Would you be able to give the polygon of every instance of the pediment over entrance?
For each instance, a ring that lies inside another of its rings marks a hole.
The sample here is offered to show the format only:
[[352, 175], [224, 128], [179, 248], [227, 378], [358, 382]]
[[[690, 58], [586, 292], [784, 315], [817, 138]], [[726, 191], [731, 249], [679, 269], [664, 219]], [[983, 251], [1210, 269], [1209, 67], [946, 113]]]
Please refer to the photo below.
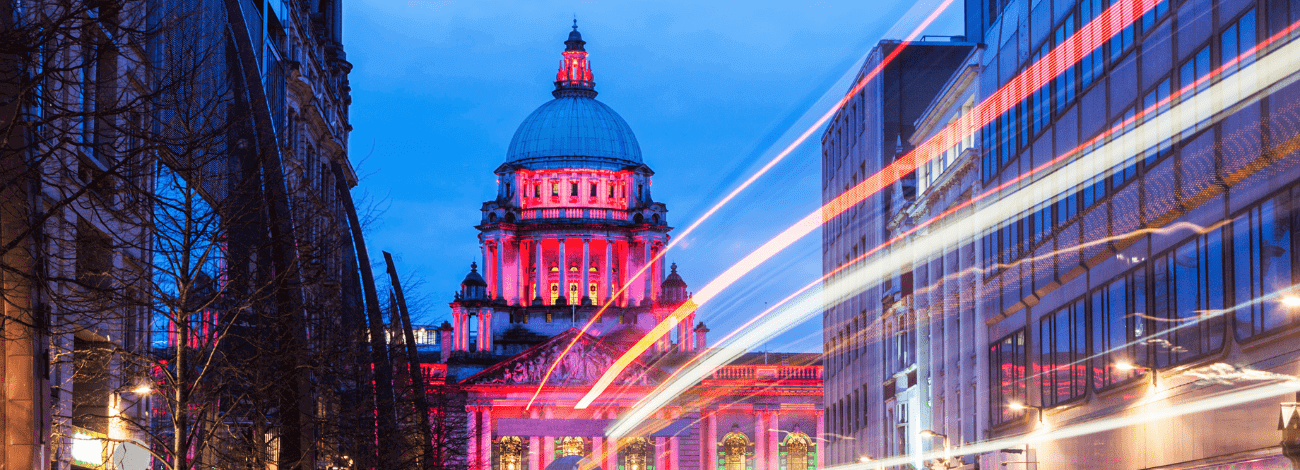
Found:
[[[500, 384], [507, 385], [522, 384], [535, 385], [542, 383], [542, 378], [553, 363], [559, 361], [547, 382], [548, 385], [593, 385], [624, 352], [602, 342], [595, 337], [574, 328], [553, 337], [506, 360], [496, 364], [464, 380], [463, 384]], [[649, 367], [637, 359], [613, 383], [620, 385], [650, 385]], [[567, 354], [562, 354], [566, 347], [577, 338], [576, 342]]]

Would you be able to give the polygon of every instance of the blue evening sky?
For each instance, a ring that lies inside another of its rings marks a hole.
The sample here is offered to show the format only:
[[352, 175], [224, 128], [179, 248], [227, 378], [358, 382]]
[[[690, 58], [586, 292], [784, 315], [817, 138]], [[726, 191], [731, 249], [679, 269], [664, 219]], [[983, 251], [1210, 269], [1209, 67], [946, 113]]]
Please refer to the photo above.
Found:
[[[848, 91], [844, 75], [854, 73], [861, 58], [878, 39], [904, 37], [938, 2], [925, 5], [881, 0], [804, 2], [578, 1], [512, 1], [350, 0], [344, 3], [344, 35], [352, 89], [350, 158], [363, 178], [354, 195], [366, 194], [382, 210], [366, 235], [373, 261], [382, 262], [381, 249], [393, 252], [404, 275], [416, 324], [438, 324], [451, 317], [447, 305], [472, 260], [482, 263], [475, 230], [481, 203], [495, 196], [495, 168], [500, 164], [517, 125], [535, 108], [549, 100], [562, 49], [575, 13], [590, 56], [599, 99], [620, 113], [636, 133], [646, 162], [655, 172], [653, 198], [668, 205], [670, 224], [682, 230], [789, 143], [831, 105], [831, 95]], [[819, 132], [668, 254], [693, 291], [821, 204]], [[698, 317], [709, 325], [711, 343], [821, 274], [820, 235], [815, 232], [763, 265], [700, 310]], [[821, 351], [820, 317], [789, 330], [766, 346], [774, 351]], [[960, 1], [927, 30], [928, 34], [960, 35]]]

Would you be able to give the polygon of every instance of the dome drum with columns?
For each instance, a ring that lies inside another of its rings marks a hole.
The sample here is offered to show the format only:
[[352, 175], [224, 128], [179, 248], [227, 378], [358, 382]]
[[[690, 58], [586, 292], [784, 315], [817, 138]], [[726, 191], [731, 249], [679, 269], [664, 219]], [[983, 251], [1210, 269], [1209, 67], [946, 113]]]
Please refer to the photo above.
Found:
[[597, 399], [589, 409], [575, 409], [576, 402], [636, 341], [679, 308], [692, 309], [691, 294], [675, 263], [666, 267], [660, 254], [670, 240], [666, 206], [650, 197], [653, 172], [644, 162], [632, 129], [615, 111], [598, 101], [585, 43], [575, 25], [567, 39], [552, 98], [527, 117], [514, 134], [504, 162], [496, 170], [498, 189], [495, 199], [484, 203], [478, 228], [483, 258], [472, 264], [451, 304], [454, 325], [440, 329], [446, 380], [456, 382], [465, 393], [468, 431], [463, 450], [468, 470], [538, 470], [588, 465], [611, 470], [818, 470], [821, 462], [818, 443], [823, 424], [820, 354], [751, 354], [720, 368], [654, 414], [658, 429], [614, 440], [604, 433], [611, 423], [706, 349], [708, 328], [691, 312], [644, 355], [634, 359], [612, 382], [617, 391]]
[[[643, 161], [640, 147], [631, 128], [612, 108], [598, 101], [585, 43], [575, 25], [566, 41], [551, 100], [541, 105], [520, 123], [509, 145], [505, 161], [496, 170], [498, 190], [495, 199], [483, 203], [478, 231], [483, 252], [481, 273], [474, 267], [465, 283], [484, 283], [482, 291], [463, 291], [452, 303], [456, 352], [495, 355], [512, 355], [570, 328], [583, 326], [602, 305], [611, 305], [588, 331], [599, 337], [624, 338], [633, 341], [663, 316], [661, 283], [667, 276], [662, 259], [656, 259], [670, 240], [666, 205], [651, 198], [652, 171]], [[692, 352], [697, 346], [690, 320], [679, 336], [679, 344], [664, 344], [663, 348]]]

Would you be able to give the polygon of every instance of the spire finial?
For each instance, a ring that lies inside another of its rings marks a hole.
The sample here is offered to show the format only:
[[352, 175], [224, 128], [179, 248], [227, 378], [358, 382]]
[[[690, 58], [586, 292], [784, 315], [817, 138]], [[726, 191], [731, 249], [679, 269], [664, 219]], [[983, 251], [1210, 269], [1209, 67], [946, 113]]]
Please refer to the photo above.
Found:
[[471, 265], [471, 272], [477, 272], [477, 266], [476, 262], [472, 262]]
[[576, 31], [578, 27], [577, 24], [576, 17], [576, 13], [574, 14], [573, 23], [573, 29]]
[[670, 267], [671, 269], [671, 274], [675, 274], [676, 272], [677, 267], [675, 263], [676, 262], [672, 262]]

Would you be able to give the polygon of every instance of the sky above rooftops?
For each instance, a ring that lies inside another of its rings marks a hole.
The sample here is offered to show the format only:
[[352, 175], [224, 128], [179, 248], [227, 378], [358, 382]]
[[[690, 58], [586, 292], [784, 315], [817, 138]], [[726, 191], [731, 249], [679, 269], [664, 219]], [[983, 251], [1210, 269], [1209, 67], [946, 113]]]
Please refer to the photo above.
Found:
[[[382, 262], [381, 249], [395, 254], [416, 324], [438, 324], [450, 318], [449, 302], [472, 261], [482, 262], [475, 228], [482, 203], [496, 196], [495, 168], [503, 162], [513, 131], [533, 109], [548, 101], [565, 41], [575, 14], [589, 54], [599, 99], [619, 113], [635, 131], [646, 164], [654, 170], [653, 198], [668, 205], [670, 225], [684, 229], [801, 133], [849, 87], [844, 77], [855, 73], [862, 57], [878, 40], [903, 38], [933, 7], [881, 0], [805, 2], [752, 1], [703, 3], [672, 0], [619, 2], [351, 0], [344, 3], [344, 38], [352, 89], [350, 157], [363, 180], [353, 194], [382, 210], [366, 230], [372, 261]], [[821, 204], [819, 132], [667, 254], [693, 291]], [[821, 237], [813, 233], [758, 268], [698, 312], [711, 329], [710, 344], [821, 274]], [[766, 349], [805, 352], [821, 351], [821, 319], [817, 317], [769, 342]], [[960, 4], [955, 4], [925, 32], [937, 35], [961, 35]]]

